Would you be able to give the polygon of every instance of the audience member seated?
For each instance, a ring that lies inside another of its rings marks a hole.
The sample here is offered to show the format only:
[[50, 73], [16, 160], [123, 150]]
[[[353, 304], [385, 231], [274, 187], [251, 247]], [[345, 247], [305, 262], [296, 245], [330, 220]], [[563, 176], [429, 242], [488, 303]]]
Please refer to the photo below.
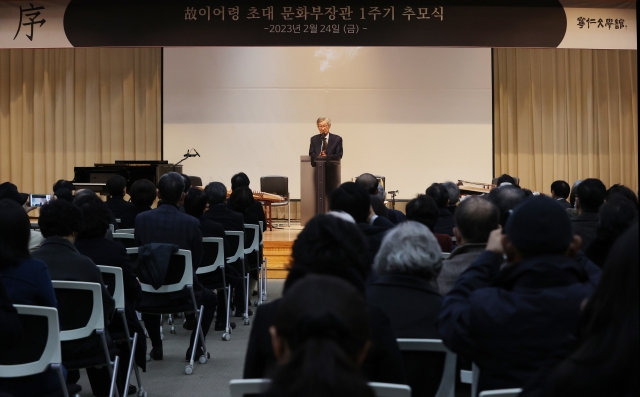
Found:
[[[206, 336], [214, 317], [217, 300], [215, 293], [203, 287], [199, 282], [195, 272], [202, 260], [203, 251], [202, 238], [199, 221], [192, 216], [182, 213], [178, 209], [178, 203], [183, 200], [184, 192], [184, 181], [181, 175], [175, 172], [171, 172], [162, 176], [158, 183], [158, 205], [157, 209], [138, 214], [135, 223], [135, 241], [138, 246], [155, 243], [175, 244], [181, 249], [191, 251], [194, 283], [193, 287], [198, 307], [204, 305], [204, 310], [201, 324], [204, 335]], [[163, 360], [163, 351], [160, 330], [160, 315], [143, 313], [142, 318], [152, 344], [150, 355], [153, 360]], [[185, 357], [190, 358], [196, 334], [195, 328], [191, 335], [189, 348], [187, 349]], [[200, 340], [198, 339], [196, 347], [196, 361], [203, 353]], [[188, 292], [182, 291], [175, 294], [181, 298]], [[162, 306], [162, 302], [149, 298], [155, 302]]]
[[[125, 315], [128, 327], [132, 337], [134, 332], [138, 333], [139, 338], [136, 350], [136, 363], [146, 371], [146, 341], [144, 335], [144, 330], [137, 317], [135, 310], [135, 303], [139, 302], [142, 298], [140, 285], [134, 273], [130, 259], [126, 252], [125, 246], [121, 243], [104, 237], [109, 227], [110, 214], [106, 205], [98, 196], [85, 196], [75, 201], [76, 205], [81, 209], [83, 217], [82, 226], [74, 243], [78, 251], [89, 258], [97, 265], [104, 266], [117, 267], [122, 269], [125, 300]], [[124, 333], [120, 317], [115, 317], [109, 325], [109, 331], [113, 333]], [[127, 343], [115, 344], [125, 358], [131, 356]], [[120, 367], [120, 375], [126, 377], [126, 365]]]
[[[486, 249], [468, 269], [458, 277], [453, 288], [444, 298], [442, 311], [438, 320], [438, 329], [445, 344], [454, 352], [473, 361], [480, 368], [479, 391], [522, 387], [541, 367], [557, 364], [571, 352], [567, 349], [575, 339], [581, 302], [593, 292], [600, 275], [599, 269], [590, 262], [580, 262], [572, 258], [579, 252], [580, 238], [573, 235], [570, 221], [566, 212], [551, 198], [540, 196], [527, 199], [515, 208], [504, 230], [498, 228], [491, 233]], [[509, 265], [500, 269], [505, 253]]]
[[[289, 289], [300, 280], [311, 274], [331, 275], [346, 280], [359, 290], [364, 297], [365, 291], [365, 281], [371, 269], [371, 261], [367, 254], [365, 238], [355, 225], [349, 221], [346, 214], [330, 212], [316, 216], [310, 220], [295, 241], [292, 250], [292, 263], [284, 286], [283, 295], [287, 295]], [[362, 366], [362, 372], [369, 381], [404, 384], [406, 380], [401, 357], [389, 319], [379, 307], [368, 304], [372, 344]], [[275, 368], [276, 360], [270, 341], [269, 329], [283, 300], [279, 299], [260, 306], [253, 323], [245, 360], [243, 378], [258, 378], [271, 377]]]
[[[252, 225], [259, 226], [259, 218], [249, 210], [255, 203], [251, 190], [245, 186], [234, 189], [229, 198], [233, 210], [243, 215], [243, 223], [246, 225]], [[245, 264], [246, 270], [250, 270], [250, 280], [249, 291], [254, 291], [257, 285], [258, 279], [258, 263], [260, 259], [260, 252], [258, 251], [245, 256]], [[245, 248], [249, 248], [255, 238], [255, 232], [251, 229], [245, 229]]]
[[[52, 192], [57, 192], [58, 190], [63, 188], [68, 190], [73, 193], [76, 189], [72, 182], [63, 179], [59, 179], [52, 187]], [[70, 200], [65, 200], [68, 201], [72, 201], [72, 199]]]
[[[16, 312], [11, 304], [57, 307], [57, 302], [46, 264], [42, 261], [31, 258], [28, 247], [30, 226], [29, 218], [20, 204], [8, 199], [0, 200], [0, 295], [2, 302], [2, 309], [0, 317], [0, 364], [21, 363], [15, 359], [28, 359], [35, 362], [43, 346], [33, 343], [34, 351], [15, 351], [14, 346], [20, 339], [23, 331]], [[47, 371], [41, 374], [18, 378], [0, 378], [0, 390], [16, 397], [28, 397], [46, 394], [61, 390], [59, 379], [55, 371]]]
[[[410, 220], [397, 226], [386, 235], [374, 262], [374, 268], [381, 277], [367, 288], [367, 302], [382, 309], [389, 318], [396, 338], [409, 338], [440, 339], [435, 323], [442, 305], [442, 298], [433, 285], [442, 266], [442, 254], [439, 245], [432, 232], [426, 226]], [[412, 396], [434, 396], [437, 391], [443, 371], [444, 357], [443, 353], [402, 352], [408, 382], [412, 390]]]
[[[226, 203], [227, 190], [223, 183], [217, 182], [211, 182], [205, 187], [204, 191], [207, 196], [209, 206], [208, 210], [204, 213], [203, 218], [215, 222], [222, 224], [225, 231], [239, 231], [244, 232], [244, 220], [243, 215], [232, 210]], [[235, 306], [235, 317], [243, 317], [245, 306], [244, 288], [233, 287], [233, 302], [232, 306]], [[237, 239], [230, 239], [230, 251], [225, 253], [228, 258], [234, 255], [238, 246]], [[240, 259], [235, 262], [230, 264], [242, 277], [243, 272], [241, 260]], [[222, 313], [226, 315], [226, 305], [224, 309], [219, 306], [223, 311]], [[248, 315], [253, 315], [253, 311], [249, 308]]]
[[640, 333], [639, 258], [638, 244], [639, 238], [637, 222], [624, 233], [614, 245], [604, 267], [601, 281], [592, 297], [590, 297], [580, 317], [577, 345], [572, 354], [559, 364], [550, 374], [544, 370], [528, 383], [520, 396], [527, 397], [545, 397], [574, 396], [589, 397], [612, 396], [636, 396], [640, 394], [638, 375], [640, 371], [640, 362], [639, 337]]
[[460, 201], [460, 191], [459, 186], [455, 183], [451, 181], [448, 181], [441, 184], [446, 188], [449, 196], [449, 203], [447, 208], [451, 213], [455, 215], [456, 209]]
[[119, 174], [108, 179], [106, 183], [106, 188], [108, 193], [108, 197], [106, 203], [107, 208], [111, 211], [115, 218], [120, 219], [126, 213], [132, 210], [134, 206], [133, 204], [125, 201], [124, 196], [126, 193], [126, 179]]
[[[230, 247], [222, 224], [203, 217], [208, 199], [204, 191], [198, 188], [190, 188], [185, 196], [184, 203], [185, 213], [194, 217], [200, 221], [200, 226], [203, 237], [214, 237], [223, 239], [223, 247], [226, 257], [230, 252]], [[224, 330], [226, 325], [226, 302], [222, 299], [218, 299], [217, 316], [217, 320], [215, 324], [215, 330], [218, 331]], [[242, 277], [233, 267], [225, 266], [224, 269], [227, 282], [237, 288], [242, 288]], [[208, 288], [212, 285], [222, 284], [222, 276], [221, 272], [217, 271], [212, 275], [199, 275], [198, 277], [202, 285]], [[194, 330], [196, 323], [196, 319], [194, 314], [187, 314], [183, 326], [186, 330]], [[203, 255], [203, 260], [199, 266], [208, 266], [213, 263], [206, 263]], [[235, 329], [235, 323], [231, 322], [231, 327]]]
[[501, 176], [497, 178], [497, 182], [496, 187], [511, 185], [516, 186], [518, 186], [515, 179], [511, 176], [507, 174], [502, 174]]
[[622, 196], [629, 200], [635, 205], [636, 209], [640, 209], [639, 207], [638, 198], [636, 194], [629, 188], [623, 185], [619, 184], [613, 184], [607, 191], [605, 200], [608, 201], [612, 199], [617, 196]]
[[498, 227], [500, 218], [498, 208], [483, 197], [473, 196], [463, 201], [458, 207], [455, 214], [455, 225], [454, 232], [458, 245], [448, 259], [444, 260], [442, 270], [437, 279], [438, 288], [441, 295], [446, 295], [452, 288], [456, 280], [477, 258], [485, 249], [491, 231]]
[[152, 206], [157, 196], [156, 187], [151, 181], [144, 179], [134, 181], [130, 191], [131, 202], [134, 206], [120, 217], [121, 220], [119, 228], [124, 229], [133, 229], [135, 226], [135, 220], [138, 214], [143, 212], [152, 210], [151, 206]]
[[[184, 191], [185, 195], [191, 187], [191, 180], [189, 176], [185, 174], [179, 174], [182, 176], [184, 184]], [[184, 198], [178, 203], [178, 208], [180, 212], [185, 213], [184, 202]]]
[[584, 180], [576, 180], [573, 184], [571, 188], [571, 191], [569, 197], [569, 202], [571, 206], [567, 211], [571, 219], [577, 215], [577, 211], [575, 209], [575, 199], [577, 191], [577, 186]]
[[368, 243], [368, 251], [370, 258], [374, 258], [377, 253], [383, 238], [387, 231], [394, 226], [388, 219], [375, 215], [371, 207], [369, 193], [362, 187], [352, 182], [346, 182], [341, 185], [331, 193], [330, 208], [333, 211], [340, 211], [345, 212], [352, 216], [355, 221], [357, 226], [364, 235]]
[[638, 223], [638, 211], [635, 204], [622, 195], [613, 195], [612, 199], [607, 201], [600, 207], [599, 214], [599, 224], [597, 228], [597, 236], [589, 246], [585, 253], [589, 259], [602, 268], [611, 248], [617, 239], [632, 225]]
[[558, 203], [562, 205], [566, 209], [572, 206], [567, 200], [570, 194], [570, 187], [566, 181], [561, 180], [557, 180], [552, 183], [550, 188], [551, 192], [551, 198], [556, 199]]
[[384, 194], [384, 188], [382, 188], [382, 193], [380, 198], [380, 190], [381, 186], [375, 176], [369, 173], [365, 173], [356, 178], [355, 183], [362, 187], [373, 197], [378, 197], [380, 200], [372, 199], [371, 204], [375, 213], [379, 216], [383, 216], [390, 220], [395, 225], [406, 220], [405, 215], [400, 211], [387, 208], [384, 204], [385, 195]]
[[441, 183], [433, 183], [430, 187], [426, 189], [426, 195], [432, 197], [436, 204], [439, 212], [438, 219], [434, 228], [434, 233], [442, 234], [446, 234], [450, 236], [454, 236], [453, 231], [454, 223], [453, 214], [446, 208], [449, 204], [449, 195], [447, 189]]
[[72, 191], [67, 188], [59, 188], [59, 189], [55, 191], [52, 200], [57, 200], [57, 199], [66, 201], [71, 202], [73, 202], [74, 198]]
[[361, 294], [347, 282], [336, 277], [311, 275], [293, 286], [287, 291], [275, 316], [273, 324], [269, 329], [273, 351], [278, 363], [278, 367], [272, 378], [272, 383], [265, 396], [336, 396], [345, 397], [374, 395], [359, 369], [367, 352], [371, 340], [367, 307]]
[[[19, 193], [16, 185], [9, 182], [0, 183], [0, 200], [6, 199], [14, 201], [22, 207], [26, 214], [35, 208], [27, 205], [29, 198], [28, 194]], [[29, 246], [29, 251], [33, 252], [40, 247], [44, 239], [40, 231], [30, 229]]]
[[437, 240], [442, 251], [443, 252], [450, 252], [452, 248], [452, 238], [446, 234], [438, 234], [433, 232], [438, 219], [439, 211], [435, 201], [430, 196], [424, 195], [420, 195], [408, 202], [406, 207], [407, 219], [418, 222], [424, 225], [433, 233]]
[[[258, 221], [262, 221], [262, 229], [264, 232], [266, 225], [266, 220], [264, 210], [261, 202], [254, 200], [250, 206], [246, 211], [251, 214], [255, 215], [258, 219]], [[231, 179], [231, 186], [232, 194], [237, 188], [244, 187], [249, 188], [250, 182], [248, 177], [245, 173], [241, 172], [234, 175]], [[229, 199], [229, 207], [233, 209], [232, 206], [233, 206], [231, 196]]]
[[604, 202], [606, 194], [606, 187], [600, 180], [593, 178], [588, 178], [581, 182], [577, 188], [575, 205], [577, 212], [577, 216], [572, 219], [573, 232], [582, 238], [582, 244], [581, 248], [583, 252], [587, 251], [590, 244], [594, 241], [597, 236], [597, 230], [599, 222], [599, 217], [598, 212], [600, 207]]
[[[102, 298], [105, 324], [109, 324], [115, 307], [115, 302], [104, 285], [101, 273], [91, 259], [79, 253], [74, 244], [82, 225], [82, 212], [74, 204], [61, 200], [55, 200], [40, 207], [39, 227], [45, 239], [40, 249], [33, 253], [31, 257], [45, 262], [52, 280], [89, 282], [101, 284], [102, 288]], [[63, 361], [75, 360], [104, 354], [100, 339], [95, 335], [80, 340], [61, 343]], [[93, 394], [98, 396], [108, 394], [110, 386], [110, 379], [106, 366], [100, 369], [90, 368], [86, 369], [91, 385]], [[78, 307], [78, 301], [62, 301], [57, 302], [61, 317], [69, 312], [68, 307]], [[76, 383], [80, 376], [79, 370], [69, 371], [68, 379], [69, 383]], [[67, 308], [63, 312], [61, 308]], [[111, 340], [107, 338], [110, 345]]]
[[525, 199], [525, 194], [523, 190], [515, 186], [506, 185], [501, 187], [493, 188], [488, 195], [488, 199], [498, 208], [500, 216], [500, 225], [504, 228], [511, 212], [515, 207]]

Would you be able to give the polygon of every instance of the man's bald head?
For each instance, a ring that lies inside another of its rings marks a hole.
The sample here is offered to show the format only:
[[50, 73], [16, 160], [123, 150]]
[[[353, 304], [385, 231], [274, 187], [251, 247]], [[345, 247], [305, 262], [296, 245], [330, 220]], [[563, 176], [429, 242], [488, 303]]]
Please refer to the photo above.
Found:
[[498, 227], [500, 219], [500, 214], [498, 208], [484, 197], [469, 197], [460, 203], [455, 212], [455, 224], [465, 243], [486, 243], [492, 230]]
[[371, 195], [377, 195], [378, 191], [378, 182], [377, 178], [373, 175], [369, 173], [364, 173], [354, 180], [356, 184], [363, 187]]

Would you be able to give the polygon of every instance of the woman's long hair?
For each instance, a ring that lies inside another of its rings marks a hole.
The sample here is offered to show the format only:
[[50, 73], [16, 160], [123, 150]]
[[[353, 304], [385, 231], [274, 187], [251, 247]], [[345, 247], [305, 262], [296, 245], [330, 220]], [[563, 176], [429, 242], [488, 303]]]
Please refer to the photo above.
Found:
[[273, 323], [278, 335], [290, 351], [289, 361], [279, 366], [274, 376], [271, 388], [267, 394], [271, 396], [302, 396], [309, 397], [332, 396], [373, 396], [372, 392], [367, 385], [365, 379], [358, 371], [359, 358], [365, 350], [370, 336], [368, 313], [364, 298], [360, 292], [346, 281], [332, 276], [309, 275], [292, 286], [284, 296]]

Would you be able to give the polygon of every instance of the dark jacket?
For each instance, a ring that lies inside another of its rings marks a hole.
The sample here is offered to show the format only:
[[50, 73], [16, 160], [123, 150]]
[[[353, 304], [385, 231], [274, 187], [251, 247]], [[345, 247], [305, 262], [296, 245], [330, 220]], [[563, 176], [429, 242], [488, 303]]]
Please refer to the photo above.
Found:
[[[442, 297], [427, 281], [413, 276], [388, 274], [381, 276], [374, 284], [367, 286], [367, 302], [382, 309], [389, 319], [394, 333], [397, 338], [415, 338], [440, 339], [435, 323], [441, 309]], [[437, 391], [442, 374], [445, 356], [441, 353], [402, 352], [408, 383], [412, 389], [412, 396], [434, 396]]]
[[[216, 222], [222, 225], [225, 231], [244, 231], [244, 220], [242, 214], [239, 213], [232, 210], [225, 204], [217, 204], [219, 205], [210, 206], [208, 210], [203, 215], [203, 219]], [[225, 256], [230, 257], [234, 255], [238, 248], [238, 242], [237, 238], [227, 238], [230, 249], [227, 253], [225, 250]], [[239, 261], [233, 264], [239, 264]]]
[[[221, 223], [205, 218], [202, 215], [200, 218], [196, 218], [200, 221], [200, 225], [203, 237], [214, 237], [223, 239], [223, 244], [225, 255], [228, 255], [230, 251], [230, 247], [224, 228]], [[207, 264], [201, 263], [200, 266], [207, 266], [211, 264], [209, 263]]]
[[562, 198], [557, 198], [556, 200], [558, 204], [560, 204], [564, 209], [571, 208], [571, 203], [569, 203], [566, 199]]
[[574, 234], [579, 235], [582, 239], [581, 251], [585, 252], [588, 250], [589, 246], [597, 237], [597, 229], [599, 225], [599, 213], [594, 213], [584, 212], [571, 219]]
[[388, 209], [388, 219], [395, 225], [396, 225], [407, 220], [405, 214], [398, 210], [392, 209]]
[[435, 225], [434, 229], [434, 233], [442, 234], [446, 234], [453, 237], [453, 227], [455, 226], [453, 214], [449, 210], [445, 208], [439, 208], [439, 212], [438, 219]]
[[592, 293], [599, 279], [600, 271], [593, 263], [556, 255], [537, 256], [500, 269], [503, 260], [503, 256], [485, 250], [458, 278], [452, 290], [444, 297], [443, 308], [437, 323], [439, 332], [448, 348], [476, 363], [480, 370], [479, 391], [521, 387], [542, 367], [556, 364], [570, 353], [574, 343], [581, 302]]
[[457, 247], [451, 254], [449, 258], [443, 261], [443, 265], [440, 273], [437, 279], [438, 287], [440, 294], [445, 295], [450, 291], [459, 275], [473, 262], [485, 250], [486, 244], [484, 243], [477, 243], [473, 244], [465, 244]]
[[19, 342], [23, 334], [23, 330], [16, 310], [13, 306], [5, 287], [0, 274], [0, 324], [3, 324], [0, 328], [0, 352], [6, 351]]
[[[369, 305], [370, 323], [372, 335], [372, 345], [362, 366], [362, 370], [366, 378], [370, 381], [402, 384], [406, 384], [406, 379], [399, 349], [388, 318], [379, 308]], [[272, 302], [261, 305], [254, 317], [246, 353], [243, 375], [244, 379], [270, 377], [274, 372], [277, 364], [272, 348], [269, 328], [272, 324], [282, 300], [278, 299]]]
[[113, 214], [115, 218], [121, 219], [124, 214], [134, 209], [134, 204], [125, 201], [122, 196], [114, 196], [107, 200], [105, 204]]
[[120, 218], [121, 222], [118, 226], [119, 229], [131, 229], [135, 227], [135, 220], [138, 214], [149, 211], [153, 209], [150, 207], [140, 207], [134, 205], [132, 209], [123, 214]]
[[356, 225], [364, 235], [368, 243], [368, 252], [372, 262], [379, 250], [382, 241], [388, 230], [394, 227], [394, 224], [386, 218], [379, 216], [375, 218], [373, 225], [366, 222], [358, 222]]
[[[329, 132], [328, 147], [324, 152], [329, 156], [335, 156], [341, 159], [343, 155], [343, 141], [341, 137]], [[311, 137], [310, 142], [309, 152], [309, 156], [316, 156], [321, 153], [322, 143], [323, 139], [321, 134], [318, 134]]]

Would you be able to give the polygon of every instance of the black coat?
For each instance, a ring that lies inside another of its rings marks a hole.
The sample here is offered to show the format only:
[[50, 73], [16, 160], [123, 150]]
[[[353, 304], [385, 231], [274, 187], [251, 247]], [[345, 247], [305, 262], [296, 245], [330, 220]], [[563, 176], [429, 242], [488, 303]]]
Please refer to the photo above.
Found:
[[[324, 152], [329, 156], [335, 156], [341, 159], [343, 155], [343, 141], [341, 137], [332, 133], [329, 133], [328, 146], [327, 150]], [[323, 139], [321, 134], [318, 134], [311, 137], [310, 141], [309, 156], [317, 156], [321, 153], [322, 143]]]
[[153, 209], [150, 207], [140, 207], [135, 205], [132, 209], [123, 214], [120, 218], [121, 222], [118, 226], [119, 229], [131, 229], [135, 227], [135, 220], [138, 214], [149, 211]]
[[574, 234], [579, 235], [582, 239], [581, 251], [586, 252], [590, 245], [597, 237], [597, 231], [599, 224], [599, 213], [592, 213], [584, 212], [571, 219]]
[[[369, 305], [370, 323], [372, 335], [372, 345], [362, 366], [362, 372], [369, 381], [402, 384], [406, 384], [406, 378], [399, 349], [388, 318], [381, 310], [374, 306]], [[276, 368], [277, 363], [272, 349], [271, 338], [269, 328], [272, 324], [281, 302], [280, 298], [272, 302], [260, 306], [254, 318], [246, 354], [243, 375], [244, 379], [257, 378], [267, 378], [272, 376]]]
[[121, 219], [124, 214], [128, 212], [133, 210], [134, 204], [125, 201], [122, 196], [114, 196], [107, 200], [105, 204], [113, 214], [115, 218]]
[[557, 198], [556, 200], [558, 204], [559, 204], [565, 209], [570, 208], [572, 207], [571, 203], [569, 203], [566, 199], [562, 198]]
[[444, 208], [439, 208], [439, 213], [437, 221], [434, 228], [434, 233], [441, 234], [446, 234], [450, 236], [454, 236], [453, 231], [453, 227], [455, 226], [454, 217], [452, 213], [448, 209]]
[[366, 222], [358, 222], [356, 225], [364, 235], [368, 244], [368, 252], [372, 262], [380, 247], [382, 240], [388, 231], [395, 226], [389, 219], [379, 216], [375, 218], [373, 225]]
[[[389, 274], [381, 276], [374, 284], [367, 286], [367, 302], [380, 308], [390, 320], [393, 331], [397, 338], [441, 339], [436, 327], [436, 321], [442, 306], [442, 296], [426, 281], [413, 276]], [[434, 396], [437, 391], [443, 371], [444, 359], [444, 353], [402, 352], [408, 383], [412, 389], [412, 396]]]

